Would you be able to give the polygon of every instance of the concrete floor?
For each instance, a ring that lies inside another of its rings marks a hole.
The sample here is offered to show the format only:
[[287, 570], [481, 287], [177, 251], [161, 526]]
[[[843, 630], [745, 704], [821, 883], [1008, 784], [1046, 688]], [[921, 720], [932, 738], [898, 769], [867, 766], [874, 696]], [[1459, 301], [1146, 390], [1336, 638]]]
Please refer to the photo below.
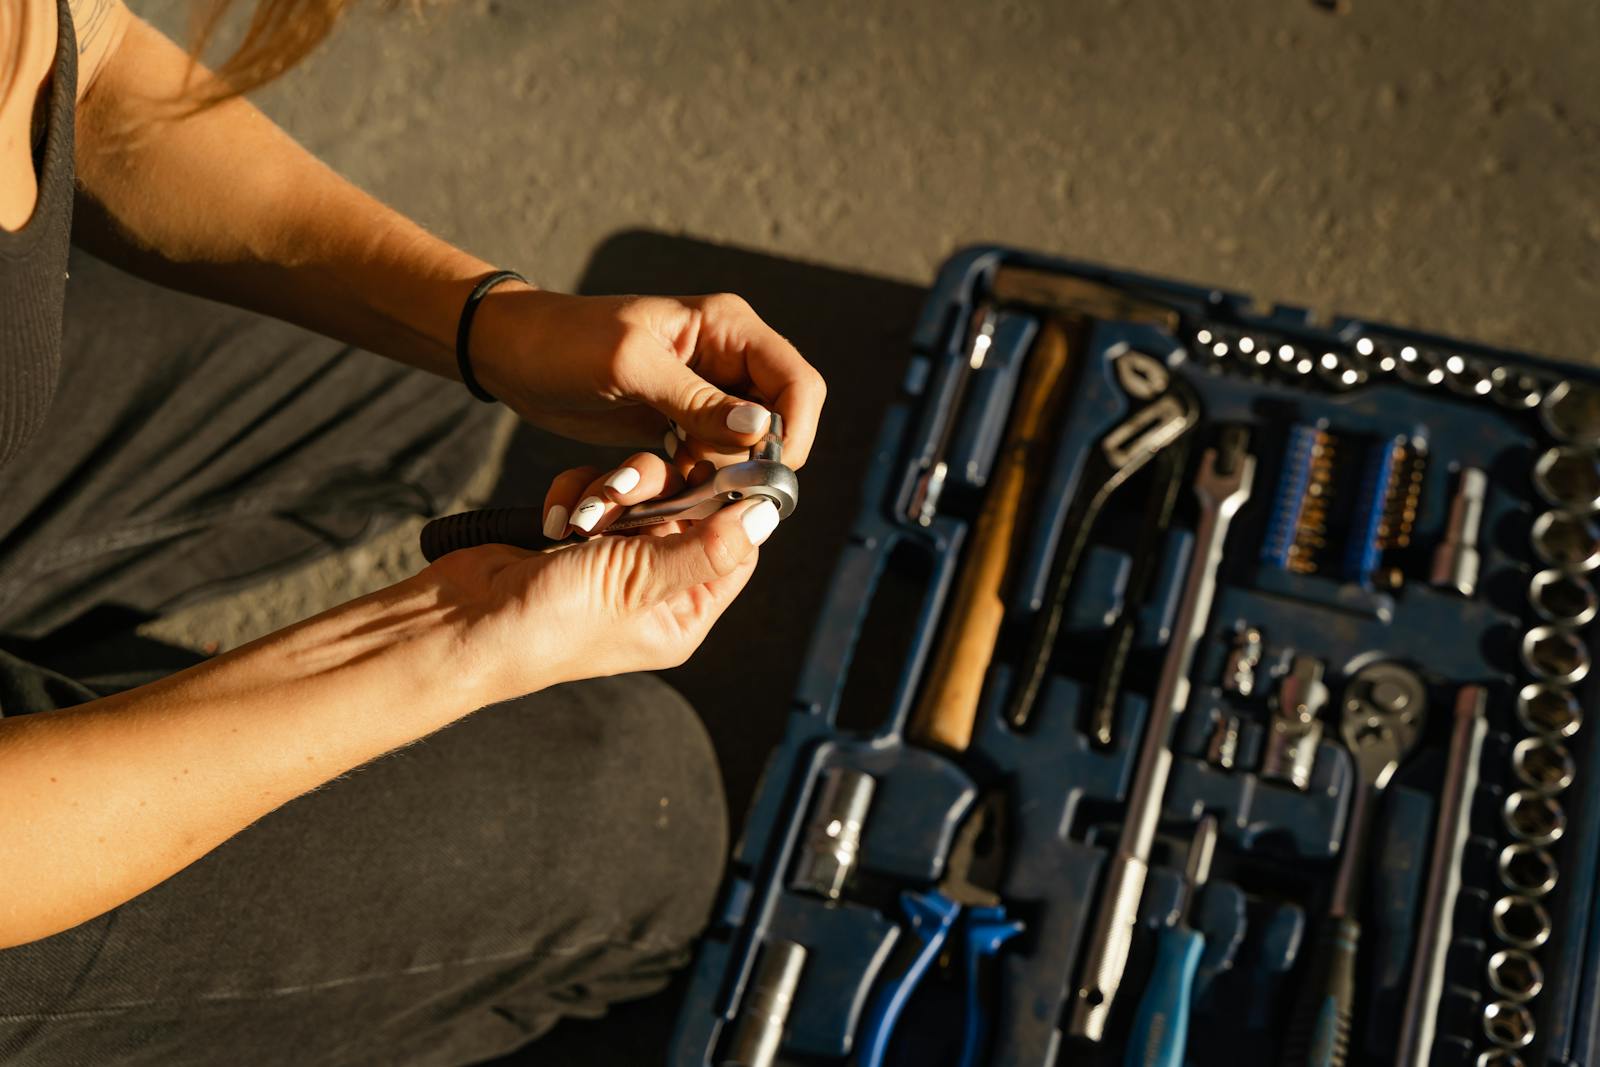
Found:
[[[781, 716], [718, 731], [730, 689], [781, 707], [833, 553], [842, 542], [874, 424], [893, 387], [916, 290], [956, 247], [978, 241], [1014, 244], [1422, 327], [1575, 361], [1600, 362], [1593, 310], [1600, 292], [1600, 11], [1586, 0], [1462, 6], [1445, 0], [1355, 0], [1349, 14], [1332, 15], [1304, 0], [1103, 0], [1075, 3], [908, 0], [754, 3], [737, 0], [471, 0], [409, 13], [362, 11], [305, 67], [259, 97], [264, 107], [334, 167], [452, 240], [558, 288], [688, 290], [740, 288], [828, 372], [833, 396], [801, 512], [773, 543], [783, 552], [756, 582], [765, 607], [746, 607], [677, 681], [706, 712], [730, 768], [730, 804], [741, 811]], [[231, 645], [404, 572], [416, 563], [410, 532], [259, 591], [163, 620], [153, 631], [195, 644]], [[515, 439], [496, 498], [526, 502], [572, 452], [527, 432]], [[186, 0], [134, 2], [165, 28], [182, 27]], [[779, 588], [791, 590], [784, 634], [763, 625]], [[674, 234], [766, 253], [725, 255]], [[642, 229], [670, 236], [604, 243], [617, 232]]]

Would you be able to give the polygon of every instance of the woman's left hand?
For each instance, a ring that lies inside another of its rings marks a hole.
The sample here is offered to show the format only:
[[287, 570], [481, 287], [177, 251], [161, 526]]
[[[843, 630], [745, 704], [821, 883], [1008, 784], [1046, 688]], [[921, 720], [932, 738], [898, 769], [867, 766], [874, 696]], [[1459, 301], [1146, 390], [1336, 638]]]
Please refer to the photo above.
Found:
[[[743, 458], [768, 427], [770, 411], [784, 419], [784, 463], [798, 469], [808, 457], [827, 390], [821, 376], [788, 341], [766, 324], [742, 298], [729, 294], [689, 297], [580, 297], [507, 285], [493, 291], [483, 300], [472, 328], [471, 359], [480, 384], [529, 422], [564, 436], [595, 444], [665, 447], [683, 471], [698, 461]], [[673, 435], [668, 419], [684, 432]]]

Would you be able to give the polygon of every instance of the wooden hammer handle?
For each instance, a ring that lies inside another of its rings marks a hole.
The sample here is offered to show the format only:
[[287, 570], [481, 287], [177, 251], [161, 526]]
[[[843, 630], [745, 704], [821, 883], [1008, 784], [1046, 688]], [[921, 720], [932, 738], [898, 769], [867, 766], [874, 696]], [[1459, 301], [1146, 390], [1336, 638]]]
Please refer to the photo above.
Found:
[[985, 502], [971, 537], [927, 683], [910, 725], [912, 739], [956, 751], [964, 751], [971, 742], [984, 680], [994, 651], [1004, 614], [1003, 596], [1007, 566], [1022, 517], [1028, 512], [1029, 470], [1041, 445], [1047, 444], [1050, 416], [1057, 409], [1068, 366], [1067, 336], [1058, 322], [1047, 320], [1027, 361], [1013, 413]]

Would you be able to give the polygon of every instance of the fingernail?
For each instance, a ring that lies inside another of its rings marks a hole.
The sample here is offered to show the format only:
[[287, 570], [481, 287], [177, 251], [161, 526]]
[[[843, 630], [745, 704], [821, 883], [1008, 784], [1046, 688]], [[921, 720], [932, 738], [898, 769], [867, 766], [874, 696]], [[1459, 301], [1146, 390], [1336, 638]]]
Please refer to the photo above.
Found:
[[630, 466], [621, 466], [606, 478], [603, 484], [619, 494], [625, 494], [633, 490], [639, 483], [641, 477], [639, 471]]
[[591, 496], [586, 498], [581, 502], [571, 517], [571, 524], [585, 533], [591, 533], [606, 509], [606, 502], [598, 496]]
[[674, 457], [678, 446], [678, 438], [670, 431], [666, 433], [663, 442], [663, 449], [669, 458]]
[[770, 500], [762, 499], [745, 510], [739, 518], [745, 533], [752, 544], [758, 546], [764, 543], [776, 528], [780, 518], [776, 505]]
[[771, 414], [766, 408], [753, 404], [740, 404], [730, 409], [726, 417], [726, 424], [730, 430], [740, 434], [747, 434], [764, 432], [770, 422]]
[[686, 440], [686, 432], [681, 425], [672, 420], [669, 420], [673, 434], [680, 440]]
[[543, 532], [545, 537], [552, 540], [557, 540], [564, 536], [568, 522], [569, 511], [566, 507], [560, 504], [551, 506], [544, 521]]

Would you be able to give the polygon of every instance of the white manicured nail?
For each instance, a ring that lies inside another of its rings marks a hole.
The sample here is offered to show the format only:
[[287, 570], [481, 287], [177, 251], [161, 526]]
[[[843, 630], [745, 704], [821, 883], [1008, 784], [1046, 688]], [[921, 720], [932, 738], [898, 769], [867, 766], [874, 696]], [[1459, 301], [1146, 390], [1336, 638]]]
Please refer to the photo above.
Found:
[[604, 485], [619, 494], [625, 494], [633, 490], [639, 484], [641, 477], [639, 471], [630, 466], [624, 466], [617, 469], [604, 480]]
[[670, 430], [664, 435], [663, 445], [663, 449], [669, 458], [674, 457], [678, 446], [678, 439]]
[[745, 510], [739, 518], [745, 533], [752, 544], [758, 546], [764, 543], [776, 528], [780, 518], [776, 505], [770, 500], [762, 499]]
[[771, 414], [767, 409], [758, 405], [750, 404], [740, 404], [730, 409], [726, 417], [726, 424], [730, 430], [740, 434], [760, 433], [765, 431], [770, 422]]
[[571, 517], [571, 524], [585, 533], [591, 533], [606, 509], [606, 502], [598, 496], [591, 496], [586, 498], [581, 502]]
[[546, 538], [553, 540], [560, 539], [565, 535], [569, 513], [566, 507], [558, 504], [551, 507], [544, 521], [543, 533]]
[[674, 421], [669, 420], [672, 431], [678, 440], [685, 440], [687, 435], [682, 426]]

